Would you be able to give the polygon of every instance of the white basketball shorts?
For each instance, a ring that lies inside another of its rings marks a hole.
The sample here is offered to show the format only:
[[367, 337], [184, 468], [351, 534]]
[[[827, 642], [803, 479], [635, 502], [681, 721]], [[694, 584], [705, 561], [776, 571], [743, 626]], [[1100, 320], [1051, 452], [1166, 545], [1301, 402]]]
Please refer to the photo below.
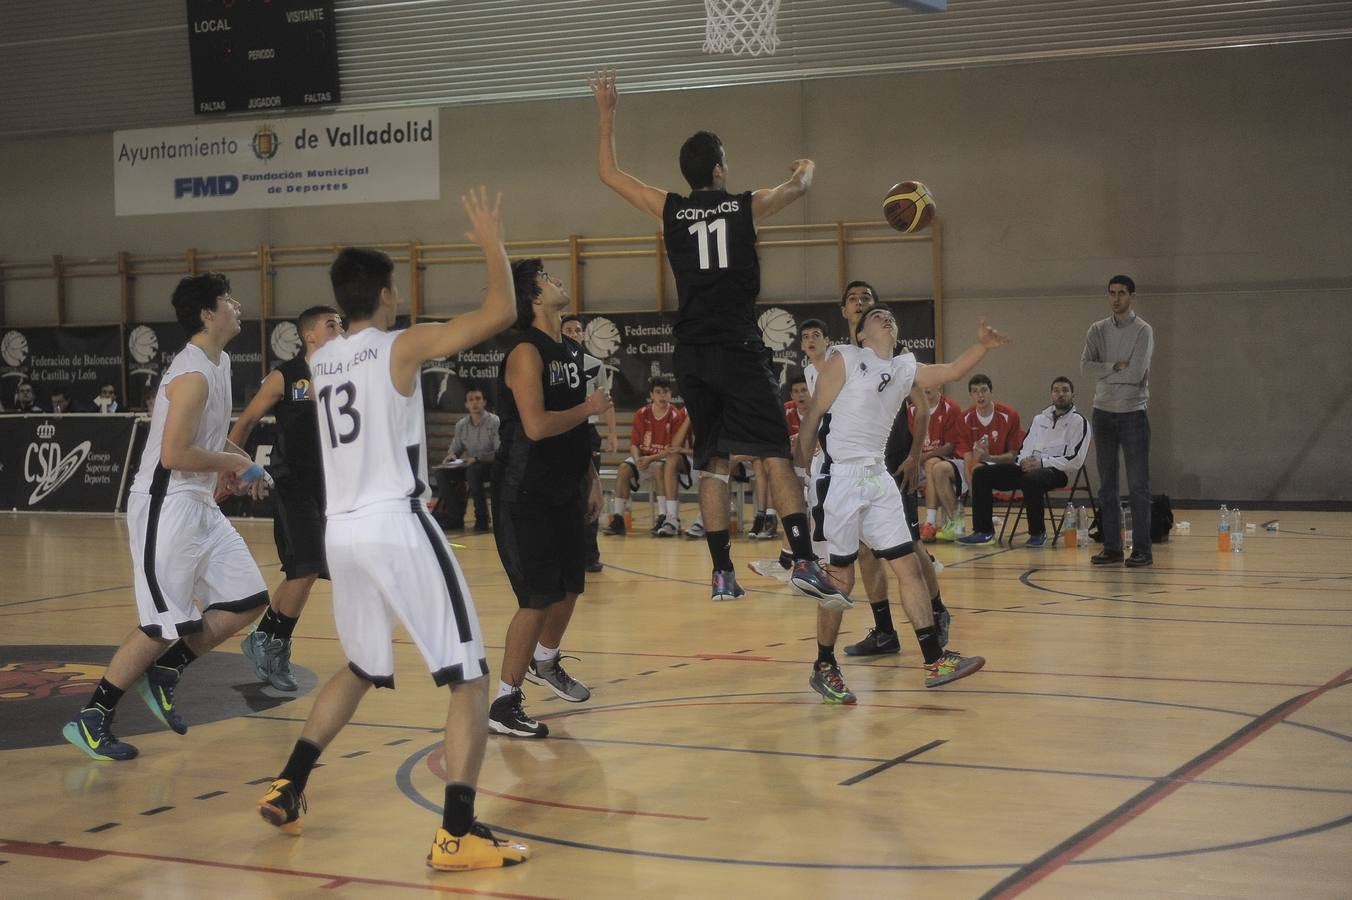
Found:
[[476, 679], [488, 673], [478, 617], [463, 573], [443, 534], [419, 499], [368, 506], [352, 513], [327, 518], [326, 551], [332, 583], [333, 612], [340, 641], [353, 673], [379, 687], [394, 687], [393, 630], [397, 618], [421, 652], [436, 685], [447, 685]]
[[244, 541], [210, 496], [190, 490], [164, 495], [133, 493], [128, 498], [128, 528], [133, 567], [134, 591], [142, 631], [151, 637], [170, 640], [202, 630], [202, 610], [214, 608], [240, 612], [268, 604], [267, 586]]
[[907, 523], [902, 496], [894, 480], [882, 464], [844, 464], [833, 461], [828, 465], [820, 455], [814, 462], [812, 472], [814, 537], [824, 537], [830, 564], [839, 567], [851, 565], [857, 556], [861, 542], [872, 548], [875, 556], [885, 559], [894, 559], [911, 552], [913, 539]]

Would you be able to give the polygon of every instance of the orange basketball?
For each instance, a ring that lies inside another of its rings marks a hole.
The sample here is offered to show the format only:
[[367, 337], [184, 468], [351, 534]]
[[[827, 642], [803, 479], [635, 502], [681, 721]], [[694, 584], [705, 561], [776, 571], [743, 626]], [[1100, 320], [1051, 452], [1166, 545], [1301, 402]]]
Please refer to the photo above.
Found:
[[893, 228], [904, 233], [912, 233], [927, 227], [934, 217], [936, 210], [935, 202], [927, 187], [919, 181], [904, 181], [893, 186], [886, 194], [883, 204], [883, 212], [886, 219]]

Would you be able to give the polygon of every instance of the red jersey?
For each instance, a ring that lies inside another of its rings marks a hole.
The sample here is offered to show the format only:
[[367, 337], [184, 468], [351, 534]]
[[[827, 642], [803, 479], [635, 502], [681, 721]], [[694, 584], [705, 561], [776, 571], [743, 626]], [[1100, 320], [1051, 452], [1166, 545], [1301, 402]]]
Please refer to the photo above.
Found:
[[673, 447], [673, 441], [688, 418], [685, 410], [670, 404], [666, 414], [660, 419], [654, 416], [652, 404], [648, 404], [635, 413], [631, 434], [631, 447], [634, 454], [646, 456], [653, 455]]
[[786, 423], [791, 437], [798, 434], [801, 429], [801, 418], [797, 404], [793, 401], [789, 401], [785, 403], [785, 413]]
[[[942, 395], [939, 403], [930, 416], [924, 450], [929, 451], [941, 444], [946, 443], [958, 444], [961, 438], [960, 429], [962, 421], [962, 412], [960, 407], [953, 399]], [[915, 414], [914, 406], [906, 405], [908, 426], [913, 426]]]
[[997, 401], [989, 424], [982, 425], [975, 406], [963, 413], [961, 421], [960, 438], [957, 444], [956, 455], [961, 456], [972, 450], [983, 435], [988, 439], [988, 454], [995, 455], [1018, 451], [1022, 444], [1023, 435], [1018, 411]]

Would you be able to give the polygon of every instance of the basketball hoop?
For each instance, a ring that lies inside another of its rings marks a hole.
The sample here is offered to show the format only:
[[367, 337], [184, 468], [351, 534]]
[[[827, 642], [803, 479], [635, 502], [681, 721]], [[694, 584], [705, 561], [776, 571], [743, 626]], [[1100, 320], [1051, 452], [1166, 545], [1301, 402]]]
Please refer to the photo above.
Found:
[[703, 51], [707, 53], [730, 53], [734, 55], [745, 53], [754, 56], [762, 54], [773, 55], [779, 43], [777, 35], [777, 17], [781, 0], [705, 0], [706, 18], [706, 30]]

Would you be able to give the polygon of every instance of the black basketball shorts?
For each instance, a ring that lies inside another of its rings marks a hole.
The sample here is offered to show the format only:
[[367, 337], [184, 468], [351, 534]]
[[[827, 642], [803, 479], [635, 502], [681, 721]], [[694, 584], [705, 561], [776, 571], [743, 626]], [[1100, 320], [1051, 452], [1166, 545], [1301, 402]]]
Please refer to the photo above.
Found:
[[325, 528], [323, 490], [300, 480], [283, 478], [276, 482], [274, 504], [274, 540], [283, 571], [287, 579], [297, 579], [313, 575], [326, 579], [330, 577], [325, 555]]
[[552, 503], [526, 498], [508, 502], [495, 502], [493, 525], [498, 553], [520, 607], [527, 609], [543, 609], [564, 599], [565, 594], [581, 594], [585, 588], [585, 565], [589, 554], [584, 497], [578, 497], [563, 503]]
[[694, 469], [705, 471], [711, 458], [727, 458], [733, 454], [757, 457], [790, 458], [789, 435], [783, 407], [771, 368], [769, 351], [758, 340], [732, 344], [678, 345], [674, 358], [679, 388], [694, 430]]

